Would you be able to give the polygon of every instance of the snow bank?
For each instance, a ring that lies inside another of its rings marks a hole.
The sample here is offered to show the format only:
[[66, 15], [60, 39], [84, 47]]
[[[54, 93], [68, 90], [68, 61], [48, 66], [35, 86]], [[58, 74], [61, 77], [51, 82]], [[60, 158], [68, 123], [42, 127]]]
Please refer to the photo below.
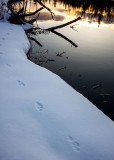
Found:
[[43, 68], [34, 64], [27, 59], [25, 54], [29, 50], [30, 45], [22, 28], [19, 26], [7, 23], [0, 23], [0, 160], [73, 160], [114, 160], [114, 126], [113, 122], [100, 111], [91, 103], [80, 94], [73, 89], [60, 78], [58, 76]]

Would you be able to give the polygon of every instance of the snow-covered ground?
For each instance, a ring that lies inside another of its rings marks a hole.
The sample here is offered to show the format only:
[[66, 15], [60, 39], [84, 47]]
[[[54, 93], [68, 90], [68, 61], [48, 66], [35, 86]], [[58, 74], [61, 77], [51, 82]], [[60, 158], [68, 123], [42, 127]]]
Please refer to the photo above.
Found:
[[30, 46], [29, 42], [22, 28], [22, 27], [7, 23], [0, 22], [0, 160], [70, 160], [114, 160], [114, 123], [91, 103], [67, 84], [58, 76], [43, 68], [34, 64], [27, 59], [25, 54], [28, 50]]

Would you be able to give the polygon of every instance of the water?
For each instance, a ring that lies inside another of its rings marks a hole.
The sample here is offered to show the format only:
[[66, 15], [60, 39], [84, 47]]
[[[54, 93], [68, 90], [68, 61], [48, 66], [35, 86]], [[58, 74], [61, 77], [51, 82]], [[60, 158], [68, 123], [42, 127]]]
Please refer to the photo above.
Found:
[[[98, 14], [96, 10], [98, 8], [97, 4], [95, 10], [89, 7], [84, 11], [83, 3], [80, 1], [75, 1], [80, 3], [79, 7], [74, 7], [71, 5], [74, 1], [69, 2], [64, 0], [58, 1], [55, 3], [51, 0], [49, 4], [49, 1], [45, 2], [46, 6], [49, 6], [56, 15], [55, 21], [52, 20], [50, 13], [45, 10], [46, 9], [42, 10], [38, 19], [37, 23], [38, 27], [45, 28], [45, 29], [54, 26], [65, 23], [82, 15], [82, 19], [70, 25], [60, 29], [57, 29], [58, 32], [64, 35], [75, 43], [79, 47], [75, 47], [67, 41], [53, 33], [45, 31], [41, 33], [38, 30], [36, 35], [30, 35], [36, 39], [44, 46], [41, 47], [31, 40], [31, 49], [29, 53], [29, 59], [35, 63], [44, 67], [48, 69], [58, 75], [76, 90], [82, 94], [86, 97], [102, 111], [107, 115], [114, 121], [114, 22], [113, 17], [114, 13], [113, 10], [107, 11], [103, 9], [102, 5], [99, 9]], [[93, 0], [93, 8], [95, 4]], [[108, 8], [104, 3], [105, 7], [104, 8]]]

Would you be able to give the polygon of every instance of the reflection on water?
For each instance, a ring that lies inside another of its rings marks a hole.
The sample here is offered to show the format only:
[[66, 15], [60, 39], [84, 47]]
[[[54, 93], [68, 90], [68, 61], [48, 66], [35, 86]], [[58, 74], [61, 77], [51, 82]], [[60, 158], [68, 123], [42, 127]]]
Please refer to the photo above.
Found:
[[[83, 19], [83, 21], [88, 21], [88, 23], [97, 22], [99, 27], [101, 22], [107, 24], [107, 23], [111, 24], [114, 23], [114, 1], [112, 0], [74, 0], [50, 0], [52, 1], [42, 0], [45, 2], [49, 2], [45, 4], [47, 4], [53, 8], [54, 11], [55, 9], [55, 13], [60, 14], [60, 13], [66, 17], [64, 18], [68, 20], [67, 21], [72, 18], [78, 16], [76, 17], [81, 16]], [[69, 15], [71, 14], [72, 16]]]
[[[56, 8], [57, 3], [60, 2], [66, 7], [64, 8], [69, 8], [67, 9], [76, 11], [78, 10], [83, 14], [88, 13], [92, 13], [95, 15], [93, 16], [99, 15], [103, 16], [104, 14], [110, 17], [111, 16], [114, 14], [113, 12], [114, 8], [114, 1], [112, 0], [74, 0], [76, 1], [72, 0], [52, 0], [54, 1], [54, 5]], [[43, 0], [46, 1], [48, 0]]]
[[[92, 23], [97, 22], [99, 27], [100, 23], [113, 24], [114, 22], [114, 0], [74, 0], [42, 0], [43, 3], [48, 7], [52, 9], [56, 16], [55, 17], [55, 21], [67, 21], [72, 19], [75, 17], [81, 16], [83, 19], [84, 22], [85, 20], [89, 23]], [[37, 2], [36, 0], [21, 0], [17, 2], [16, 2], [14, 6], [15, 9], [18, 10], [23, 7], [25, 8], [24, 12], [33, 12], [37, 9], [41, 7]], [[50, 20], [52, 20], [52, 17], [45, 9], [41, 11], [40, 15], [38, 14], [34, 15], [32, 18], [34, 17], [41, 21]], [[29, 18], [31, 18], [30, 16]]]
[[[36, 39], [44, 46], [41, 47], [31, 40], [31, 49], [28, 55], [29, 59], [35, 63], [40, 65], [48, 69], [57, 74], [61, 77], [69, 84], [75, 89], [86, 97], [108, 116], [114, 120], [114, 61], [114, 43], [113, 39], [114, 35], [114, 22], [113, 18], [114, 12], [114, 1], [110, 0], [74, 0], [76, 1], [68, 0], [50, 0], [48, 1], [44, 0], [46, 6], [51, 7], [56, 17], [54, 22], [52, 19], [50, 13], [44, 9], [40, 13], [40, 15], [34, 15], [38, 17], [37, 25], [42, 28], [47, 28], [58, 25], [76, 18], [81, 15], [83, 19], [66, 27], [56, 30], [60, 33], [64, 35], [73, 41], [73, 42], [79, 46], [76, 48], [67, 41], [56, 35], [50, 32], [44, 31], [36, 31], [36, 35], [30, 35]], [[29, 11], [31, 12], [41, 7], [37, 4], [33, 5], [31, 4], [27, 12]]]

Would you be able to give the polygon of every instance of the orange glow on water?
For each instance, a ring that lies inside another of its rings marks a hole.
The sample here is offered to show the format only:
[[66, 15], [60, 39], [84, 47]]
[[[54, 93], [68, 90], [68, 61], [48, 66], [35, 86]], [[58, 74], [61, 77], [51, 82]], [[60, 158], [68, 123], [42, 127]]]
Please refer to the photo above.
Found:
[[[103, 11], [101, 16], [100, 13], [101, 15], [100, 11], [98, 11], [99, 17], [94, 17], [94, 14], [95, 10], [90, 5], [88, 9], [86, 9], [84, 14], [81, 13], [83, 13], [83, 9], [82, 7], [76, 8], [78, 7], [73, 7], [70, 5], [63, 4], [63, 3], [58, 1], [57, 0], [56, 5], [53, 0], [43, 3], [52, 10], [55, 15], [55, 21], [61, 22], [65, 22], [64, 23], [74, 19], [80, 16], [82, 17], [82, 20], [81, 20], [76, 23], [84, 26], [93, 27], [99, 28], [98, 27], [102, 28], [105, 27], [107, 28], [108, 27], [112, 29], [114, 29], [114, 24], [113, 20], [112, 23], [109, 23], [109, 21], [107, 21], [107, 16], [106, 18], [107, 13], [104, 11]], [[44, 21], [48, 22], [53, 21], [49, 12], [45, 9], [44, 9], [40, 12], [40, 16], [36, 15], [38, 18], [38, 22], [36, 23], [40, 23]], [[26, 7], [26, 12], [33, 12], [39, 8], [42, 7], [37, 3], [32, 2], [34, 1], [28, 1], [27, 8]], [[20, 6], [22, 9], [23, 3], [23, 2], [19, 3], [16, 3], [15, 8], [17, 10], [19, 10]], [[114, 12], [112, 9], [110, 14], [114, 16]], [[102, 21], [100, 18], [103, 16]]]

